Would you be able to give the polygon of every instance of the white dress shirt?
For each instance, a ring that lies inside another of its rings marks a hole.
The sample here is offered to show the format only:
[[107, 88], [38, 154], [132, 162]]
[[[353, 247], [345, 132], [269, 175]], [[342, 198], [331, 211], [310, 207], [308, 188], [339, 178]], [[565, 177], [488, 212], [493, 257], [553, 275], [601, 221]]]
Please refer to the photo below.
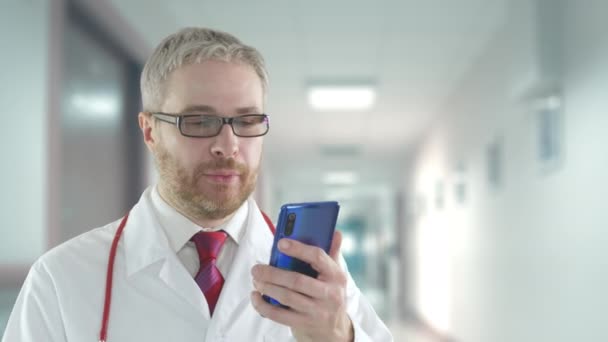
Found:
[[200, 263], [197, 250], [194, 243], [188, 240], [195, 234], [201, 231], [215, 231], [224, 230], [228, 236], [216, 260], [216, 265], [224, 278], [226, 278], [235, 256], [240, 241], [245, 230], [246, 220], [248, 216], [248, 206], [246, 200], [229, 220], [220, 226], [214, 227], [201, 227], [191, 221], [165, 202], [160, 195], [156, 185], [151, 192], [152, 206], [155, 213], [168, 239], [170, 247], [176, 254], [189, 273], [194, 277], [197, 273], [199, 269]]

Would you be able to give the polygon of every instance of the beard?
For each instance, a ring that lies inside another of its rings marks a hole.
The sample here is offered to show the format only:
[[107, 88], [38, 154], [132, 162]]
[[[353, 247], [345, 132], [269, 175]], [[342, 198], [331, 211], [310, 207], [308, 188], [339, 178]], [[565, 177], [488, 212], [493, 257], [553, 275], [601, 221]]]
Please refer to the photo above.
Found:
[[[167, 201], [177, 210], [195, 222], [207, 220], [217, 220], [227, 217], [233, 213], [244, 203], [254, 190], [257, 179], [258, 169], [252, 170], [246, 165], [237, 162], [232, 158], [216, 159], [198, 164], [193, 170], [188, 170], [172, 155], [162, 146], [158, 145], [155, 155], [156, 163], [160, 178], [160, 184]], [[205, 174], [221, 169], [238, 172], [238, 183], [223, 184], [219, 183], [206, 183]]]

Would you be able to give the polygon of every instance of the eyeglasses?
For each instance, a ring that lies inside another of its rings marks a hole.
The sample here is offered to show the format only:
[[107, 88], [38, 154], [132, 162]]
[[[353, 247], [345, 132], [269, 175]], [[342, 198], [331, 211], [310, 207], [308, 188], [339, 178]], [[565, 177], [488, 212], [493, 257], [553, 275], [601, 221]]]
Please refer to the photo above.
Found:
[[149, 113], [159, 120], [176, 125], [183, 136], [192, 137], [213, 137], [219, 135], [224, 124], [230, 125], [234, 134], [240, 137], [256, 137], [265, 135], [269, 129], [269, 124], [268, 115], [264, 114], [251, 114], [234, 117], [223, 117], [214, 115], [198, 114], [192, 114], [176, 115], [159, 112]]

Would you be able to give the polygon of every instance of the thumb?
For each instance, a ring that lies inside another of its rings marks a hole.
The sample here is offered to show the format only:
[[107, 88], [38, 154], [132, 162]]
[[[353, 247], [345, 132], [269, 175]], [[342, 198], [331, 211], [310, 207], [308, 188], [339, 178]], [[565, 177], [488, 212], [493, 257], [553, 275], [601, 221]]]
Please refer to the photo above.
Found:
[[331, 246], [329, 255], [334, 261], [338, 262], [339, 260], [340, 251], [342, 240], [342, 234], [339, 230], [335, 230]]

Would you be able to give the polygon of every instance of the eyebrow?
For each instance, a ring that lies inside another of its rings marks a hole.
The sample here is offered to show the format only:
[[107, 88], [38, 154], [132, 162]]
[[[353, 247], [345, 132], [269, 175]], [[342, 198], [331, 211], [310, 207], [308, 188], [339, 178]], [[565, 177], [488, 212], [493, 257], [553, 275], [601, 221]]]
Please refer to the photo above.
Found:
[[189, 105], [180, 111], [180, 113], [191, 113], [198, 112], [213, 113], [217, 113], [216, 109], [214, 107], [206, 105]]
[[248, 107], [238, 108], [236, 112], [238, 113], [236, 114], [253, 114], [251, 113], [257, 114], [261, 114], [262, 112], [258, 107], [254, 106], [250, 106]]
[[[196, 113], [200, 112], [214, 114], [218, 114], [218, 111], [214, 107], [206, 105], [190, 105], [179, 112], [182, 113]], [[236, 111], [237, 114], [249, 114], [253, 113], [257, 114], [261, 114], [263, 112], [256, 106], [250, 106], [246, 107], [238, 108]]]

